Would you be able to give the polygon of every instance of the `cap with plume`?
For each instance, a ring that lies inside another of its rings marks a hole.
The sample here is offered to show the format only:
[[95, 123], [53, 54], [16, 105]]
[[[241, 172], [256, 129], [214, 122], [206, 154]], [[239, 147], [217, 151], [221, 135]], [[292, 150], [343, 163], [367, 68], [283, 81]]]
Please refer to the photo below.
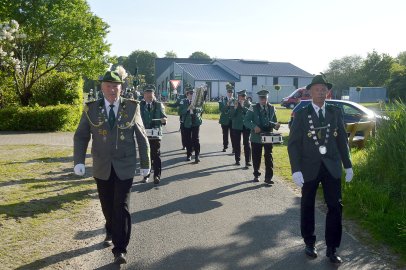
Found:
[[116, 71], [119, 75], [122, 80], [124, 80], [128, 75], [126, 71], [123, 66], [119, 65], [121, 66], [117, 66], [116, 69]]

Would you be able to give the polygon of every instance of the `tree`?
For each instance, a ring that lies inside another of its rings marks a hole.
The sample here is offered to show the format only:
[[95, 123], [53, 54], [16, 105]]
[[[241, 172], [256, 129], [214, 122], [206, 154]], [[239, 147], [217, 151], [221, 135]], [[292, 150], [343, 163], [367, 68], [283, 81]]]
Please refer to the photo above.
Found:
[[168, 51], [165, 53], [165, 57], [168, 58], [177, 58], [177, 54], [173, 51]]
[[337, 94], [335, 95], [341, 96], [343, 90], [349, 89], [350, 86], [358, 85], [359, 81], [359, 72], [362, 65], [363, 60], [361, 56], [355, 55], [350, 56], [346, 56], [340, 59], [336, 59], [330, 62], [329, 69], [325, 71], [327, 77], [333, 84], [333, 91]]
[[376, 86], [385, 86], [390, 78], [390, 70], [395, 60], [389, 55], [384, 53], [380, 54], [375, 51], [371, 52], [373, 53], [369, 53], [364, 61], [360, 70], [360, 74], [361, 76], [359, 85], [375, 87]]
[[147, 84], [154, 84], [155, 80], [154, 79], [154, 70], [155, 58], [157, 58], [157, 54], [155, 52], [151, 52], [147, 51], [138, 50], [131, 53], [124, 62], [123, 65], [127, 72], [133, 75], [136, 75], [136, 68], [139, 75], [145, 75], [145, 80]]
[[200, 51], [195, 51], [197, 52], [193, 52], [189, 57], [189, 58], [194, 59], [209, 59], [209, 60], [211, 59], [210, 56], [205, 53], [204, 53]]
[[126, 61], [127, 61], [128, 57], [126, 56], [120, 56], [113, 60], [114, 64], [112, 65], [111, 70], [115, 70], [117, 66], [124, 66]]
[[406, 51], [402, 51], [404, 52], [399, 53], [396, 59], [397, 59], [398, 63], [404, 66], [406, 66]]
[[388, 83], [388, 97], [391, 99], [396, 99], [401, 98], [404, 102], [406, 99], [406, 66], [402, 65], [398, 63], [394, 63], [391, 68], [390, 73], [390, 79]]
[[108, 25], [90, 11], [89, 6], [85, 0], [39, 0], [35, 1], [15, 0], [3, 0], [0, 9], [0, 18], [8, 21], [13, 19], [19, 22], [21, 31], [27, 37], [21, 40], [17, 40], [16, 46], [11, 50], [20, 63], [9, 69], [9, 73], [13, 78], [16, 92], [20, 99], [22, 105], [28, 105], [31, 97], [34, 84], [53, 70], [70, 72], [81, 76], [94, 77], [106, 70], [110, 59], [106, 54], [109, 50], [110, 45], [106, 43]]

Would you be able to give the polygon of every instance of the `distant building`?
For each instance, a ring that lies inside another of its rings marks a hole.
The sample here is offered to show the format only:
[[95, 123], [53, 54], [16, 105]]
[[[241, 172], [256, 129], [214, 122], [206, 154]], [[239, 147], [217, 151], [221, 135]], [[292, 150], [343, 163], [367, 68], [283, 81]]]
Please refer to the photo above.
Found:
[[[155, 60], [156, 83], [158, 91], [167, 91], [169, 80], [176, 79], [182, 80], [183, 83], [178, 88], [178, 93], [183, 93], [183, 85], [189, 83], [196, 87], [206, 83], [209, 90], [208, 97], [213, 98], [221, 97], [226, 95], [226, 83], [234, 83], [236, 91], [247, 89], [249, 96], [256, 100], [257, 97], [255, 93], [263, 88], [270, 90], [270, 98], [271, 102], [280, 102], [281, 99], [289, 94], [295, 89], [309, 84], [314, 76], [307, 72], [290, 63], [280, 62], [255, 61], [236, 59], [218, 59], [210, 61], [199, 59], [161, 58]], [[280, 85], [282, 90], [278, 91], [275, 90], [274, 85]]]
[[361, 91], [357, 91], [357, 87], [350, 87], [349, 92], [349, 100], [354, 102], [361, 103], [385, 101], [387, 100], [387, 89], [384, 87], [361, 87]]

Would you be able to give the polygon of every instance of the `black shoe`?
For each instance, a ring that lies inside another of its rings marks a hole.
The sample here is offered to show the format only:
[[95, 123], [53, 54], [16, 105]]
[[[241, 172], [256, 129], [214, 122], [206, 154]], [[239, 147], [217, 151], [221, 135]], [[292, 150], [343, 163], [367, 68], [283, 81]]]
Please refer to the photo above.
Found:
[[226, 148], [223, 148], [222, 152], [226, 152]]
[[268, 184], [275, 184], [273, 183], [275, 182], [270, 179], [265, 179], [265, 181], [264, 182]]
[[246, 166], [249, 167], [247, 166], [252, 166], [251, 162], [246, 162]]
[[155, 178], [154, 176], [154, 184], [156, 185], [160, 183], [160, 177], [156, 176]]
[[342, 259], [336, 254], [336, 250], [335, 248], [327, 247], [327, 251], [326, 255], [329, 259], [331, 263], [337, 264], [341, 264], [342, 263]]
[[195, 161], [196, 164], [200, 162], [201, 161], [199, 157], [197, 157], [196, 156]]
[[144, 183], [148, 183], [149, 181], [149, 177], [144, 177], [142, 181], [140, 182]]
[[127, 262], [126, 258], [126, 254], [124, 253], [118, 253], [114, 255], [114, 263], [117, 264], [126, 264]]
[[306, 245], [305, 250], [305, 254], [310, 257], [313, 258], [317, 258], [318, 254], [317, 255], [317, 251], [315, 247], [316, 246]]
[[260, 182], [260, 177], [258, 176], [254, 178], [253, 182]]
[[103, 242], [103, 245], [107, 247], [112, 246], [113, 242], [112, 244], [112, 235], [108, 233], [107, 233], [105, 238]]
[[235, 165], [240, 165], [240, 161], [236, 161]]
[[187, 161], [191, 161], [191, 156], [187, 156], [186, 162]]

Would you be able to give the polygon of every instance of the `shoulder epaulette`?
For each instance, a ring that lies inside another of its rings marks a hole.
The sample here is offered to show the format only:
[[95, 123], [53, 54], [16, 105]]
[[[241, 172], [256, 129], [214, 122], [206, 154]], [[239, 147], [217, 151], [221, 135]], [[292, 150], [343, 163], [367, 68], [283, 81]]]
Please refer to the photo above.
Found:
[[91, 104], [97, 101], [95, 100], [91, 100], [93, 101], [86, 101], [85, 104]]

